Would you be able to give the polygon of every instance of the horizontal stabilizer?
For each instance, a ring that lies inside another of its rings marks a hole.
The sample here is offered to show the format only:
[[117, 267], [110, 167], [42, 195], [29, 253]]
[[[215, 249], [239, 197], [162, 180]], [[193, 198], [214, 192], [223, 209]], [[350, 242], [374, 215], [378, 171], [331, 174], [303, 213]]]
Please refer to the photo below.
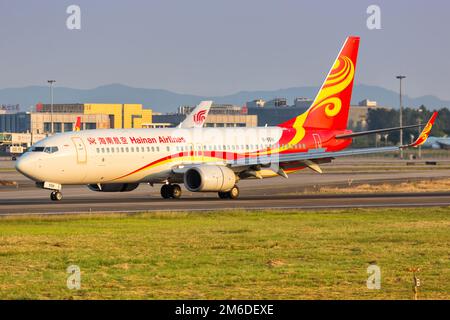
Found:
[[382, 133], [400, 130], [412, 128], [416, 128], [424, 126], [422, 125], [408, 125], [408, 126], [379, 129], [372, 130], [359, 132], [353, 132], [355, 133], [336, 135], [335, 138], [338, 139], [345, 139], [350, 138], [367, 135], [373, 134]]

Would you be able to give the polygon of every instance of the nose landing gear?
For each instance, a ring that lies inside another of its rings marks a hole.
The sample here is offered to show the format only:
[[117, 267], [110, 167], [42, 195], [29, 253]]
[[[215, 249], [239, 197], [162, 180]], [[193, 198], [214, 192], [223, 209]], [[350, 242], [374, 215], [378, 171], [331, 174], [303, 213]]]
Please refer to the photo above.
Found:
[[161, 188], [161, 196], [165, 199], [173, 198], [176, 199], [180, 198], [182, 193], [181, 187], [177, 184], [164, 184]]
[[59, 191], [52, 191], [50, 195], [51, 200], [54, 201], [61, 201], [63, 197], [62, 193]]

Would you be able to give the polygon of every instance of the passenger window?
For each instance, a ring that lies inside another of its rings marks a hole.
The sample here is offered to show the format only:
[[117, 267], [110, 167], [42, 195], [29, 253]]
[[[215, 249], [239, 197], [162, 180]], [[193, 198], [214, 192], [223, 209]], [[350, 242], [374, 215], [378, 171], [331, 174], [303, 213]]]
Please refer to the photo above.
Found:
[[102, 153], [105, 153], [105, 149], [103, 148], [101, 148]]
[[99, 153], [100, 153], [100, 149], [98, 148], [96, 148], [96, 152]]
[[126, 148], [126, 152], [128, 153], [129, 152], [129, 148], [127, 146]]

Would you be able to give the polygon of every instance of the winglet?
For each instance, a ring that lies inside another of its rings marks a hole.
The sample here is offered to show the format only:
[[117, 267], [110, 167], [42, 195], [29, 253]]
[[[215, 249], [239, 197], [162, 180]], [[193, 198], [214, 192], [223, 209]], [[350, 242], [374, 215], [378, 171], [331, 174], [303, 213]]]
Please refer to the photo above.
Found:
[[435, 111], [430, 119], [427, 123], [426, 125], [417, 139], [411, 144], [404, 146], [405, 147], [417, 147], [425, 143], [427, 139], [430, 134], [431, 130], [437, 116], [438, 112]]

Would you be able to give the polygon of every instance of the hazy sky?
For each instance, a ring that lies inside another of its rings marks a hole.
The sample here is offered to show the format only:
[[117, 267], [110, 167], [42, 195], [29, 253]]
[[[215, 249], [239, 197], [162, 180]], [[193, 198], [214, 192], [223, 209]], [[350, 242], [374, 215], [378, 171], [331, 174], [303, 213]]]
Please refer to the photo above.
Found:
[[[90, 88], [109, 83], [120, 83], [138, 87], [170, 89], [177, 92], [207, 95], [221, 95], [243, 90], [274, 89], [308, 85], [319, 86], [347, 35], [361, 35], [361, 44], [356, 79], [357, 83], [371, 84], [397, 90], [396, 74], [406, 74], [406, 93], [414, 97], [431, 93], [443, 99], [450, 99], [450, 1], [444, 0], [419, 1], [415, 0], [376, 1], [356, 0], [324, 1], [276, 0], [131, 0], [123, 1], [101, 0], [44, 0], [34, 1], [0, 0], [0, 88], [47, 84], [46, 79], [55, 78], [59, 87]], [[66, 9], [71, 3], [81, 6], [81, 30], [67, 30], [66, 25]], [[366, 25], [366, 9], [372, 3], [381, 7], [381, 30], [369, 30]]]

